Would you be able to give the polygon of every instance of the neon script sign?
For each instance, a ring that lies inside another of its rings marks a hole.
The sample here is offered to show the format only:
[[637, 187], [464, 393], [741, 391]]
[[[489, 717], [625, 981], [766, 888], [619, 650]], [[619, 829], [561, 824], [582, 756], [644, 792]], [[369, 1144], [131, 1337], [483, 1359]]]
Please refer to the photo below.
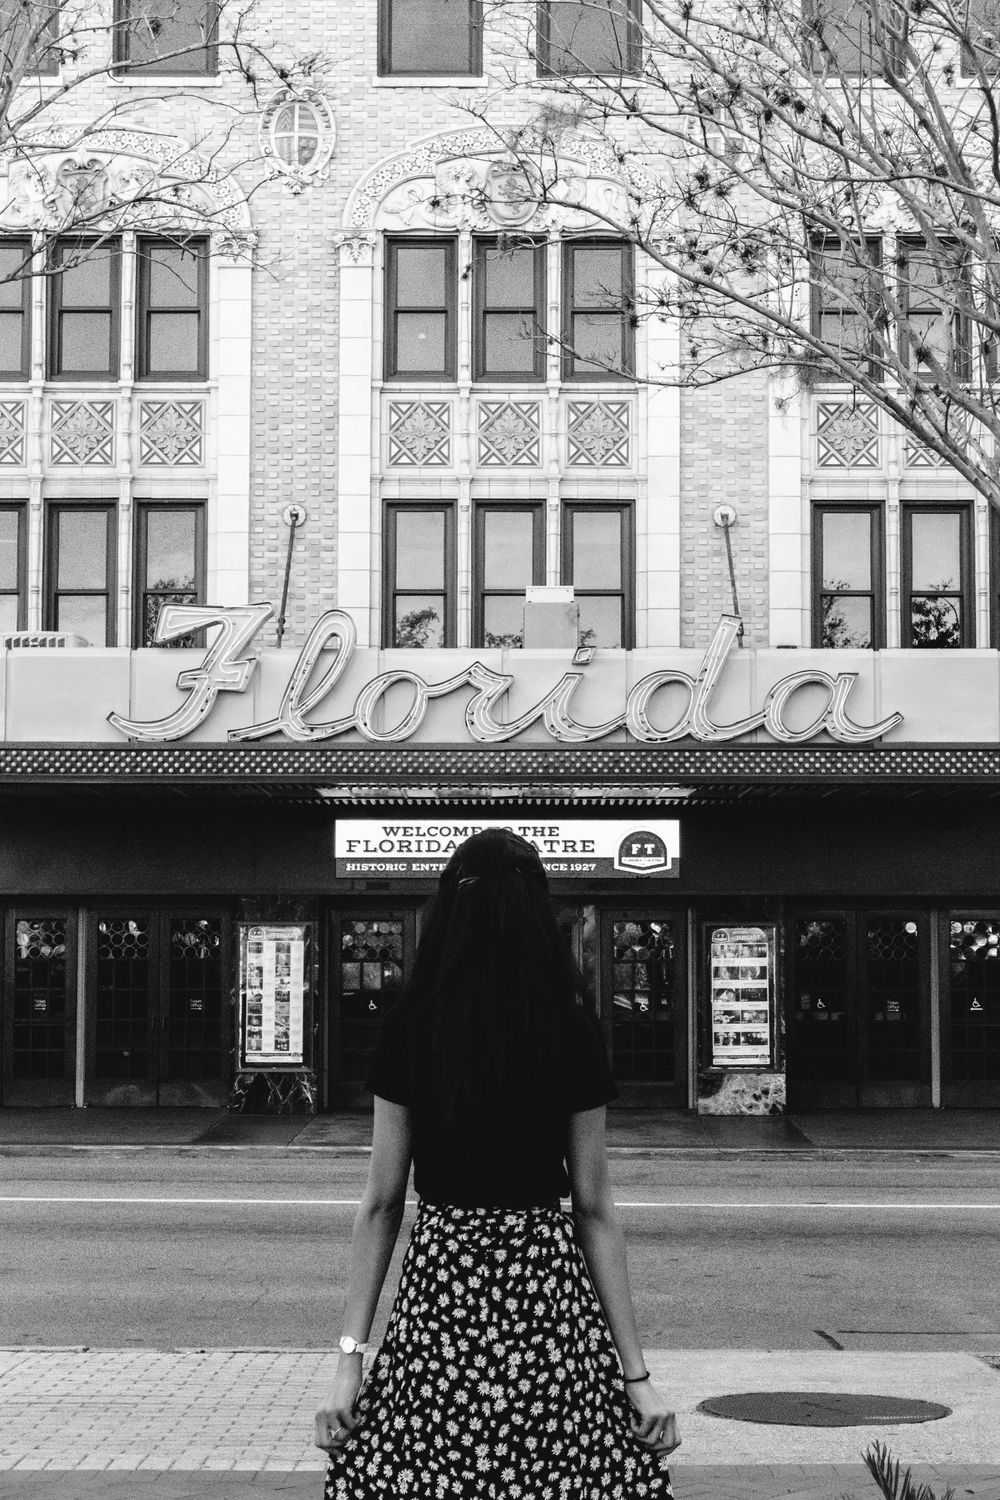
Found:
[[[329, 705], [356, 647], [356, 630], [350, 615], [334, 608], [317, 619], [291, 670], [275, 717], [228, 732], [229, 741], [246, 742], [282, 735], [296, 742], [326, 741], [355, 730], [370, 741], [390, 744], [407, 740], [422, 724], [432, 701], [471, 688], [464, 719], [470, 737], [483, 744], [505, 743], [539, 722], [554, 740], [568, 745], [597, 741], [623, 728], [640, 743], [661, 744], [688, 738], [710, 743], [729, 742], [761, 728], [782, 744], [804, 743], [824, 731], [841, 744], [870, 744], [903, 721], [896, 712], [873, 724], [857, 724], [847, 709], [857, 672], [831, 673], [811, 668], [787, 675], [769, 689], [760, 709], [735, 722], [720, 724], [712, 717], [712, 698], [739, 633], [740, 620], [724, 614], [694, 676], [674, 667], [652, 672], [632, 687], [622, 709], [602, 724], [583, 724], [572, 716], [572, 699], [586, 667], [580, 652], [574, 664], [538, 702], [515, 718], [502, 718], [503, 703], [517, 678], [474, 661], [449, 678], [430, 683], [414, 671], [399, 669], [382, 673], [361, 687], [348, 711], [335, 718], [310, 718]], [[257, 663], [246, 650], [273, 610], [267, 603], [225, 608], [168, 604], [160, 612], [156, 636], [160, 643], [212, 625], [221, 627], [199, 665], [178, 674], [177, 685], [187, 698], [173, 713], [154, 721], [134, 721], [113, 712], [108, 721], [126, 737], [146, 742], [182, 740], [209, 717], [220, 692], [245, 692]], [[805, 687], [821, 688], [826, 700], [807, 726], [791, 727], [785, 717], [794, 695]], [[658, 693], [679, 685], [686, 695], [683, 711], [667, 724], [653, 718]], [[408, 690], [409, 702], [393, 724], [375, 722], [387, 711], [386, 696], [399, 686]], [[324, 652], [330, 660], [316, 675]]]

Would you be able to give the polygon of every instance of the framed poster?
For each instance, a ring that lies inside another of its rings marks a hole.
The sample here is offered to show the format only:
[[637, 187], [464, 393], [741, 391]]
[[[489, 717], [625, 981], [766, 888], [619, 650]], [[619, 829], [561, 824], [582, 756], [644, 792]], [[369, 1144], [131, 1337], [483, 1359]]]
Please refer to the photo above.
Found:
[[773, 1064], [775, 930], [773, 926], [715, 927], [710, 933], [710, 1015], [712, 1039], [711, 1052], [712, 1066], [749, 1066], [770, 1068]]
[[312, 988], [312, 923], [241, 923], [239, 976], [242, 1068], [302, 1067], [306, 1063], [305, 1046]]

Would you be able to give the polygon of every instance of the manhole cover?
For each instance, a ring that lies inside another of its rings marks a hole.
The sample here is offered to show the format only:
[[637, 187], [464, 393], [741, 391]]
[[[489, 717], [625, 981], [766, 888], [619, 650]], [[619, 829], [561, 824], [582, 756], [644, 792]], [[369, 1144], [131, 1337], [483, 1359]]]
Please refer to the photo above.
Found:
[[874, 1394], [815, 1392], [752, 1392], [710, 1398], [700, 1403], [697, 1409], [709, 1415], [749, 1422], [798, 1426], [835, 1427], [904, 1424], [938, 1420], [951, 1414], [951, 1409], [943, 1405], [921, 1400]]

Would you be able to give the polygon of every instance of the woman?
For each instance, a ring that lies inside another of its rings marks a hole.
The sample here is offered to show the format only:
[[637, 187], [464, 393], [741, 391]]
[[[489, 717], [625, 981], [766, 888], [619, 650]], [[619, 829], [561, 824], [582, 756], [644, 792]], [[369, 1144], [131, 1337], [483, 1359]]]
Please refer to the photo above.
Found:
[[[616, 1094], [597, 1021], [576, 1002], [579, 975], [552, 913], [543, 866], [533, 846], [508, 831], [491, 829], [470, 837], [452, 855], [430, 908], [405, 997], [385, 1019], [368, 1080], [376, 1102], [369, 1178], [354, 1226], [340, 1360], [329, 1399], [316, 1416], [315, 1444], [329, 1452], [326, 1500], [433, 1500], [453, 1496], [508, 1500], [632, 1500], [672, 1496], [666, 1457], [680, 1442], [675, 1415], [645, 1370], [628, 1281], [624, 1240], [611, 1195], [605, 1148], [605, 1106]], [[379, 1357], [362, 1386], [362, 1358], [402, 1218], [411, 1158], [420, 1206]], [[572, 1220], [558, 1204], [571, 1190]]]

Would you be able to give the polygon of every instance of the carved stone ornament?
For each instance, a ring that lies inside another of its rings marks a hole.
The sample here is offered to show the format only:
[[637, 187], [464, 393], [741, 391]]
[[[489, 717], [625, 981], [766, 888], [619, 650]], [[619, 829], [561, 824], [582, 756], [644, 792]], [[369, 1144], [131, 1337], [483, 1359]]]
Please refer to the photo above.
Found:
[[533, 141], [519, 134], [516, 152], [504, 150], [496, 132], [471, 130], [441, 135], [388, 159], [362, 179], [348, 201], [344, 225], [359, 232], [378, 227], [452, 229], [461, 228], [487, 232], [531, 226], [532, 230], [585, 228], [596, 223], [591, 208], [614, 217], [629, 213], [629, 201], [652, 203], [657, 197], [651, 182], [643, 185], [624, 172], [608, 139], [596, 133], [562, 132], [557, 158], [551, 141]]
[[203, 465], [204, 402], [200, 401], [169, 401], [141, 401], [140, 406], [139, 443], [139, 465], [187, 467]]
[[51, 464], [56, 465], [88, 466], [92, 465], [109, 466], [114, 463], [114, 407], [112, 401], [52, 401], [50, 405], [51, 437]]
[[478, 408], [478, 462], [481, 467], [537, 467], [540, 463], [540, 401], [481, 401]]
[[374, 232], [361, 233], [349, 232], [339, 232], [333, 235], [333, 244], [340, 249], [342, 264], [348, 262], [353, 265], [371, 265], [377, 237]]
[[126, 129], [95, 129], [80, 136], [51, 126], [0, 151], [0, 173], [6, 168], [7, 182], [0, 204], [0, 230], [54, 232], [76, 229], [115, 232], [131, 228], [215, 232], [250, 248], [252, 241], [246, 198], [232, 174], [220, 171], [210, 160], [179, 138]]
[[880, 440], [877, 409], [871, 402], [822, 402], [816, 404], [817, 466], [821, 468], [877, 468], [881, 465]]
[[569, 467], [627, 467], [630, 462], [630, 403], [622, 401], [569, 401], [567, 409], [567, 462]]
[[0, 405], [0, 465], [23, 466], [25, 462], [25, 423], [26, 403], [22, 401], [2, 401]]
[[388, 405], [388, 465], [395, 467], [447, 467], [450, 463], [450, 425], [451, 407], [449, 402], [416, 401], [406, 402], [390, 401]]
[[336, 125], [331, 107], [325, 96], [313, 87], [298, 89], [288, 87], [279, 90], [266, 105], [259, 124], [260, 148], [273, 177], [283, 179], [290, 191], [298, 195], [308, 184], [326, 180], [336, 138]]

